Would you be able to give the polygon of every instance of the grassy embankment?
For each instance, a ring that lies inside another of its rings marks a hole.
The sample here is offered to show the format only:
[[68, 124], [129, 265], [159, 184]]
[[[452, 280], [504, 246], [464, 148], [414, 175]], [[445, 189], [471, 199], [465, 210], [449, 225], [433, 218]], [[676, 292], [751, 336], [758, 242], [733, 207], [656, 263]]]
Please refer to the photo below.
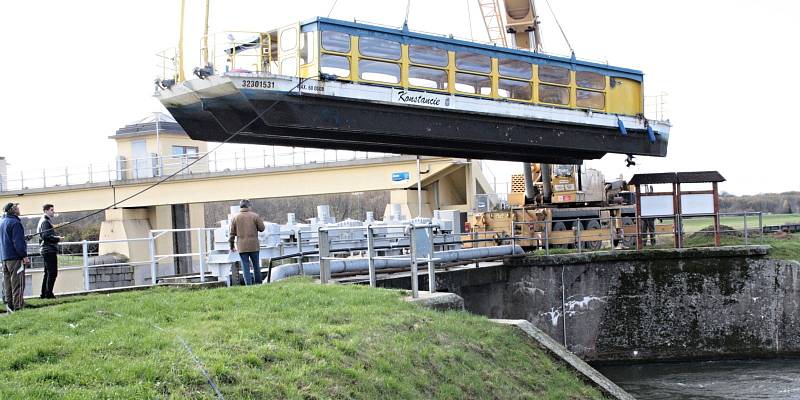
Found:
[[565, 399], [600, 398], [600, 394], [548, 356], [519, 331], [464, 312], [437, 312], [401, 301], [402, 292], [341, 285], [318, 285], [299, 278], [270, 285], [197, 291], [160, 288], [152, 290], [47, 301], [32, 301], [28, 309], [0, 318], [0, 399], [174, 398], [215, 398], [213, 390], [181, 341], [185, 341], [226, 398], [358, 398], [369, 399], [396, 398], [510, 398]]

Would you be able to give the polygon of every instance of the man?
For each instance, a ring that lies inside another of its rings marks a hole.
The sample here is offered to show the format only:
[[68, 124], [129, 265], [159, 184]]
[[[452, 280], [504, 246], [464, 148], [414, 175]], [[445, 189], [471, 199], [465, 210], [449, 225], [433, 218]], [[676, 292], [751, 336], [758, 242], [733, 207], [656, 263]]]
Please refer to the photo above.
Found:
[[40, 251], [44, 262], [44, 278], [43, 276], [40, 298], [45, 299], [54, 299], [55, 297], [53, 290], [56, 279], [58, 273], [57, 258], [58, 249], [57, 245], [62, 238], [55, 235], [54, 228], [52, 221], [55, 215], [55, 210], [53, 204], [45, 204], [43, 207], [43, 214], [39, 221], [37, 228], [37, 232], [39, 236]]
[[656, 246], [655, 218], [642, 218], [643, 228], [643, 245], [647, 246], [648, 238], [651, 246]]
[[23, 308], [23, 302], [25, 275], [25, 266], [30, 264], [27, 254], [27, 247], [23, 227], [19, 217], [20, 211], [17, 203], [7, 203], [2, 210], [6, 214], [0, 223], [0, 252], [2, 256], [4, 292], [7, 312], [14, 312]]
[[237, 251], [237, 242], [238, 244], [238, 251], [240, 255], [245, 284], [249, 285], [253, 284], [253, 277], [251, 276], [250, 267], [252, 263], [256, 284], [262, 284], [260, 258], [259, 259], [260, 244], [258, 238], [258, 232], [262, 232], [266, 229], [264, 223], [259, 215], [251, 211], [251, 204], [249, 200], [245, 199], [240, 201], [240, 213], [235, 216], [231, 223], [229, 240], [231, 252]]

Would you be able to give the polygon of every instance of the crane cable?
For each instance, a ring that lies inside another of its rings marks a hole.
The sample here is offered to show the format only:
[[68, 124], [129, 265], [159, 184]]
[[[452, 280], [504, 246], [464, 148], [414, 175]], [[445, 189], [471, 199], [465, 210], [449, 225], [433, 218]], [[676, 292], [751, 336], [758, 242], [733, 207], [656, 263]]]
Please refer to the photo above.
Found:
[[[183, 167], [171, 174], [129, 196], [106, 207], [71, 221], [65, 223], [41, 232], [37, 232], [26, 236], [26, 241], [47, 232], [53, 231], [58, 228], [62, 228], [76, 223], [91, 217], [97, 215], [122, 203], [140, 195], [171, 179], [206, 157], [210, 154], [216, 151], [223, 145], [229, 142], [262, 117], [274, 107], [279, 102], [274, 102], [250, 121], [232, 134], [227, 131], [220, 123], [220, 125], [230, 136], [216, 146], [210, 151], [197, 158]], [[320, 78], [320, 75], [306, 78], [300, 78], [298, 84], [288, 90], [287, 93], [290, 93], [302, 85], [306, 81], [310, 79]]]
[[545, 0], [552, 15], [566, 43], [570, 50], [572, 56], [574, 57], [575, 53], [575, 52], [570, 43], [565, 33], [556, 16], [556, 15], [549, 2], [549, 0]]
[[330, 9], [329, 14], [328, 12], [327, 17], [330, 17], [338, 1], [339, 0], [334, 0], [333, 4]]
[[472, 25], [472, 21], [469, 0], [466, 0], [466, 5], [468, 16], [468, 21], [470, 32], [470, 37], [471, 41], [474, 41], [474, 37]]

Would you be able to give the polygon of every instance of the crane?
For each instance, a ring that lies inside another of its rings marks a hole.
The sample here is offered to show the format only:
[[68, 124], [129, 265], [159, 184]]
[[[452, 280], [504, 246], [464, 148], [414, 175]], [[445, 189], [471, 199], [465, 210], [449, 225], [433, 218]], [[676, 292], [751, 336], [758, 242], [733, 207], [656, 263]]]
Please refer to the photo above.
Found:
[[[479, 6], [488, 35], [491, 42], [505, 47], [509, 46], [508, 39], [511, 38], [511, 47], [539, 52], [543, 50], [538, 18], [535, 7], [534, 0], [504, 0], [502, 9], [498, 0], [478, 0]], [[523, 167], [525, 187], [525, 197], [531, 201], [535, 196], [532, 167], [531, 163], [523, 163]], [[541, 177], [543, 185], [543, 198], [548, 199], [550, 195], [550, 165], [541, 164]]]
[[538, 17], [533, 0], [503, 0], [503, 8], [498, 0], [477, 0], [490, 41], [495, 44], [503, 46], [529, 50], [536, 52], [542, 52], [542, 45]]

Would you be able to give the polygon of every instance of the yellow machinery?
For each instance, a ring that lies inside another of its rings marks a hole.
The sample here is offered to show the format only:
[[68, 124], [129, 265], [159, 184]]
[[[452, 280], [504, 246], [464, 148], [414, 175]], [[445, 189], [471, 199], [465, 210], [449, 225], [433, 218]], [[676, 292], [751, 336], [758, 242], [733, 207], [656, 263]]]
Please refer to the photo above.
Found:
[[[525, 247], [533, 248], [542, 246], [561, 247], [579, 246], [590, 249], [599, 249], [606, 240], [613, 246], [622, 241], [632, 245], [636, 232], [634, 223], [635, 209], [632, 204], [632, 198], [624, 182], [619, 181], [607, 184], [599, 171], [576, 165], [523, 163], [524, 174], [512, 176], [511, 191], [508, 196], [508, 208], [501, 210], [487, 210], [472, 215], [470, 225], [473, 232], [490, 234], [499, 239], [511, 236], [523, 238], [515, 242]], [[499, 46], [509, 46], [538, 52], [542, 50], [542, 44], [538, 18], [533, 0], [503, 0], [503, 8], [497, 0], [478, 0], [480, 8], [490, 40]]]

